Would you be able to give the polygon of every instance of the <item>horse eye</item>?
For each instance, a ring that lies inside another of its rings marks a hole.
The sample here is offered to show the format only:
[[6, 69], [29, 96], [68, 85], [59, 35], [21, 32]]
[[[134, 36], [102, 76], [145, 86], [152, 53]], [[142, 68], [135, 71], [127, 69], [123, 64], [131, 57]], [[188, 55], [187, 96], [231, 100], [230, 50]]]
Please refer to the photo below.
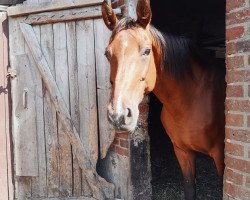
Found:
[[142, 54], [145, 55], [149, 55], [151, 51], [151, 49], [146, 49], [144, 53]]

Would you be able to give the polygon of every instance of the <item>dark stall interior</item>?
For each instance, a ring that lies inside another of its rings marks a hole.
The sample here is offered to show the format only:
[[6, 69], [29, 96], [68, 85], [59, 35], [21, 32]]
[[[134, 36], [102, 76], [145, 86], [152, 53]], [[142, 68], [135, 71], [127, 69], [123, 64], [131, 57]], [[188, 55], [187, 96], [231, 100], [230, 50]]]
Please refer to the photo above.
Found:
[[[225, 66], [225, 0], [211, 0], [207, 1], [195, 0], [174, 0], [150, 0], [153, 15], [152, 24], [161, 31], [173, 34], [179, 36], [184, 36], [190, 38], [208, 54]], [[178, 163], [174, 154], [172, 145], [160, 122], [160, 114], [162, 105], [152, 93], [150, 99], [149, 124], [149, 130], [151, 150], [151, 162], [152, 176], [153, 200], [175, 200], [184, 199], [182, 179], [182, 175]], [[222, 199], [222, 187], [219, 181], [213, 161], [210, 157], [199, 153], [196, 163], [197, 183], [197, 199], [204, 200], [217, 200]]]

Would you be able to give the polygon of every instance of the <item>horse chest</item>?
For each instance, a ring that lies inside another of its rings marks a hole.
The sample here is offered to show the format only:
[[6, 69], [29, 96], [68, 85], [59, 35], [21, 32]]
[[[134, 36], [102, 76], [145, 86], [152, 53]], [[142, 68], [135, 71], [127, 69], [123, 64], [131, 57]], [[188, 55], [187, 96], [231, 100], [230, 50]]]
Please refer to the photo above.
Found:
[[190, 149], [206, 153], [213, 145], [213, 141], [210, 138], [212, 134], [217, 135], [216, 130], [214, 130], [214, 122], [209, 114], [206, 115], [206, 112], [200, 112], [196, 113], [199, 109], [193, 111], [193, 113], [184, 112], [180, 106], [178, 110], [176, 107], [175, 113], [173, 107], [164, 106], [162, 110], [161, 116], [161, 120], [163, 125], [173, 144], [186, 149]]

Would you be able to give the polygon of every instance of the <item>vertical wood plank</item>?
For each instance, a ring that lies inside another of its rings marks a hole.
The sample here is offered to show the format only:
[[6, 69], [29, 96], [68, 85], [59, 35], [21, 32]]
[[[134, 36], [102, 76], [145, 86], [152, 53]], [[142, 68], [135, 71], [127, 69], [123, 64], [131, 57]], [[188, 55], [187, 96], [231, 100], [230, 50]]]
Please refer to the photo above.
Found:
[[[69, 84], [67, 56], [67, 43], [66, 30], [65, 23], [57, 23], [53, 25], [54, 37], [55, 64], [56, 80], [57, 84], [59, 87], [60, 92], [63, 97], [66, 104], [68, 111], [69, 109]], [[59, 177], [60, 187], [60, 196], [72, 196], [72, 166], [71, 147], [68, 136], [64, 132], [61, 122], [58, 122], [58, 128], [59, 150], [59, 171], [60, 179]]]
[[112, 126], [108, 121], [107, 114], [107, 107], [109, 102], [111, 89], [110, 78], [110, 69], [108, 61], [104, 55], [105, 49], [107, 47], [109, 39], [111, 33], [106, 27], [102, 19], [95, 19], [94, 22], [95, 45], [96, 64], [97, 84], [98, 106], [99, 128], [100, 147], [101, 157], [102, 159], [106, 156], [108, 149], [113, 141], [115, 136], [115, 132]]
[[[5, 78], [4, 81], [5, 81], [5, 85], [8, 90], [8, 94], [5, 97], [5, 113], [6, 119], [5, 124], [6, 142], [6, 146], [7, 150], [6, 151], [8, 169], [7, 167], [8, 185], [8, 194], [9, 200], [13, 200], [14, 198], [14, 194], [13, 175], [13, 167], [12, 156], [13, 149], [11, 133], [10, 131], [11, 129], [9, 110], [11, 102], [10, 99], [11, 99], [10, 94], [10, 81]], [[6, 13], [2, 13], [3, 20], [2, 25], [3, 29], [3, 33], [2, 37], [3, 41], [3, 50], [4, 48], [3, 55], [4, 77], [5, 77], [7, 77], [7, 69], [9, 65], [9, 61], [8, 46], [9, 48], [8, 37], [9, 33], [8, 28], [7, 14]]]
[[[70, 101], [70, 112], [72, 120], [77, 131], [79, 134], [80, 124], [80, 119], [79, 104], [78, 83], [78, 70], [76, 46], [77, 41], [76, 40], [76, 31], [75, 22], [70, 22], [66, 23], [67, 44], [68, 60], [69, 73]], [[82, 188], [81, 181], [81, 173], [82, 173], [77, 160], [74, 156], [73, 158], [73, 196], [81, 196], [81, 186]]]
[[[46, 167], [45, 146], [44, 126], [43, 111], [43, 90], [42, 81], [38, 71], [35, 66], [35, 63], [32, 56], [31, 56], [29, 48], [25, 46], [26, 51], [29, 56], [29, 59], [31, 63], [31, 69], [33, 72], [33, 79], [35, 83], [36, 87], [35, 94], [36, 103], [35, 101], [36, 111], [36, 129], [37, 137], [38, 161], [39, 165], [38, 176], [32, 178], [32, 197], [45, 197], [47, 196], [46, 175]], [[36, 34], [36, 36], [40, 44], [40, 26], [34, 26], [33, 28]]]
[[[59, 195], [59, 153], [58, 146], [57, 125], [57, 121], [56, 112], [54, 106], [51, 101], [48, 91], [44, 89], [44, 124], [46, 143], [46, 148], [47, 170], [47, 179], [48, 197], [58, 197]], [[54, 57], [54, 45], [53, 26], [50, 24], [41, 26], [41, 48], [45, 57], [51, 68], [50, 69], [55, 78]]]
[[30, 60], [26, 54], [21, 55], [17, 55], [15, 58], [18, 65], [17, 73], [18, 79], [18, 84], [16, 89], [17, 97], [16, 101], [18, 101], [17, 106], [14, 108], [16, 116], [19, 121], [19, 126], [18, 124], [15, 140], [15, 144], [14, 151], [16, 163], [16, 176], [38, 176], [38, 166], [37, 147], [36, 124], [36, 103], [35, 94], [36, 90], [35, 85], [34, 76], [32, 73]]
[[[33, 177], [32, 180], [32, 197], [45, 197], [48, 195], [47, 182], [46, 156], [45, 147], [46, 147], [45, 142], [45, 127], [46, 129], [46, 133], [48, 133], [48, 127], [47, 126], [51, 124], [51, 121], [46, 121], [46, 124], [44, 124], [44, 111], [45, 111], [47, 115], [47, 112], [51, 113], [52, 110], [53, 112], [53, 107], [51, 108], [43, 108], [44, 106], [44, 100], [47, 102], [51, 100], [47, 97], [43, 98], [44, 93], [46, 93], [43, 89], [43, 84], [39, 75], [35, 67], [34, 70], [36, 86], [36, 114], [37, 120], [36, 120], [38, 147], [39, 172], [38, 177]], [[54, 177], [53, 178], [53, 184], [50, 191], [53, 191], [53, 197], [57, 190], [53, 188], [59, 188], [57, 187], [56, 186], [56, 180], [60, 181]], [[37, 4], [42, 2], [46, 2], [43, 0], [27, 0], [25, 4]], [[40, 41], [40, 27], [38, 26], [34, 26], [33, 28], [36, 33], [39, 43]], [[57, 125], [56, 121], [56, 117], [54, 116], [49, 116], [48, 120], [55, 119], [52, 124], [53, 124], [55, 129], [49, 129], [50, 130], [56, 130]], [[30, 60], [34, 61], [33, 60], [32, 56], [30, 56], [29, 50], [27, 47], [26, 51], [30, 57]], [[57, 169], [55, 164], [55, 170], [51, 172], [54, 174], [54, 172], [58, 172], [58, 167]], [[58, 162], [56, 156], [54, 162]], [[57, 139], [56, 141], [56, 150], [57, 148]], [[49, 33], [45, 33], [46, 36]], [[33, 61], [31, 65], [34, 65]], [[54, 110], [54, 114], [55, 116], [55, 111]], [[45, 106], [47, 106], [46, 102]], [[58, 154], [55, 155], [58, 156]]]
[[6, 79], [5, 74], [5, 63], [4, 59], [6, 59], [3, 54], [7, 53], [7, 50], [5, 50], [3, 34], [3, 25], [2, 27], [3, 22], [6, 18], [4, 13], [0, 13], [0, 114], [1, 112], [0, 119], [0, 161], [1, 159], [0, 166], [0, 199], [8, 199], [8, 170], [7, 153], [7, 149], [8, 147], [6, 141], [7, 143], [7, 136], [8, 132], [6, 132], [6, 122], [9, 120], [6, 111], [6, 100], [8, 100], [7, 96], [8, 92], [8, 90], [5, 79]]
[[[45, 144], [46, 154], [45, 152], [47, 164], [46, 165], [47, 169], [46, 173], [47, 177], [47, 188], [48, 196], [51, 197], [55, 196], [55, 197], [59, 196], [59, 184], [58, 161], [58, 147], [57, 130], [56, 113], [54, 108], [52, 104], [48, 93], [43, 86], [43, 101], [44, 123]], [[53, 75], [55, 75], [54, 68], [54, 62], [53, 39], [53, 30], [52, 25], [45, 25], [40, 27], [41, 33], [40, 35], [41, 39], [41, 47], [43, 54], [48, 62], [52, 68], [50, 69]]]
[[[80, 137], [82, 141], [84, 147], [92, 160], [94, 167], [98, 158], [98, 136], [97, 117], [96, 94], [96, 89], [95, 66], [94, 43], [93, 24], [93, 20], [86, 20], [84, 21], [80, 21], [76, 23], [77, 45], [78, 74], [79, 96], [80, 118]], [[83, 195], [89, 195], [88, 186], [83, 178]]]
[[[45, 146], [45, 152], [44, 154], [45, 158], [46, 174], [44, 178], [46, 179], [46, 192], [48, 197], [59, 197], [59, 153], [58, 146], [57, 125], [57, 121], [56, 112], [53, 104], [51, 100], [48, 92], [43, 85], [43, 102], [44, 124]], [[49, 64], [52, 68], [50, 70], [55, 78], [54, 60], [53, 33], [53, 28], [52, 24], [48, 24], [40, 27], [41, 33], [40, 38], [41, 36], [41, 48], [46, 59]], [[34, 0], [40, 2], [38, 3], [50, 2], [50, 0]]]
[[[12, 69], [17, 70], [19, 64], [15, 62], [15, 56], [18, 55], [23, 54], [25, 53], [24, 48], [24, 39], [21, 32], [19, 26], [19, 22], [24, 19], [22, 18], [15, 19], [11, 18], [9, 20], [9, 30], [10, 57], [10, 65]], [[15, 147], [15, 139], [17, 135], [17, 132], [19, 124], [19, 120], [15, 114], [15, 108], [17, 107], [18, 103], [17, 99], [17, 95], [18, 77], [16, 77], [16, 78], [12, 80], [11, 85], [12, 91], [11, 89], [12, 103], [12, 133], [14, 144], [14, 149]], [[15, 197], [18, 198], [23, 199], [31, 196], [31, 179], [29, 178], [23, 179], [25, 178], [19, 178], [15, 180]], [[16, 164], [15, 155], [14, 156], [14, 164]]]

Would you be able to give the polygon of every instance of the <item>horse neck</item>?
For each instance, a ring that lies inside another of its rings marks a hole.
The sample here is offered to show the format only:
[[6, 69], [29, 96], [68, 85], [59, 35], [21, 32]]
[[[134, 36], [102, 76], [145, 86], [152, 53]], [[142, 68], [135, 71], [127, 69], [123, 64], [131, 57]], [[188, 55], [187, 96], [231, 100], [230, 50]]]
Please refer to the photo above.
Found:
[[178, 95], [181, 89], [180, 90], [180, 86], [176, 80], [167, 72], [165, 72], [162, 59], [162, 53], [159, 47], [157, 42], [153, 40], [153, 48], [154, 64], [156, 75], [156, 81], [155, 86], [153, 90], [153, 92], [157, 97], [163, 104], [170, 98], [170, 96]]
[[[172, 101], [175, 101], [174, 104], [177, 105], [179, 100], [181, 101], [178, 103], [183, 103], [182, 101], [183, 99], [187, 99], [186, 103], [191, 97], [188, 95], [193, 94], [194, 94], [199, 90], [201, 90], [202, 84], [203, 86], [206, 81], [204, 77], [205, 77], [205, 72], [198, 67], [199, 66], [195, 63], [192, 64], [193, 74], [194, 72], [194, 77], [198, 77], [196, 82], [192, 79], [194, 78], [188, 77], [182, 81], [176, 79], [173, 75], [166, 71], [162, 65], [161, 55], [155, 55], [156, 79], [156, 83], [153, 92], [157, 97], [163, 104], [168, 104]], [[197, 82], [198, 80], [199, 84], [197, 86]]]

